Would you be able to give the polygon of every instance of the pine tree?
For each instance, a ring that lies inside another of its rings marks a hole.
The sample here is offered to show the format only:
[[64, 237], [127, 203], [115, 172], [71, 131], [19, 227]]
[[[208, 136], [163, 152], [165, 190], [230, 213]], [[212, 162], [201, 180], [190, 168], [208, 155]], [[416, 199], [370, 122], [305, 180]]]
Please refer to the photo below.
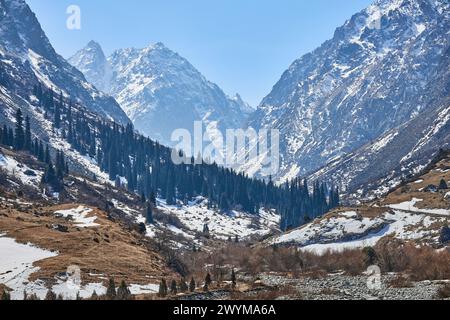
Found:
[[205, 292], [209, 291], [209, 288], [212, 283], [211, 275], [208, 272], [205, 278], [205, 281], [203, 289]]
[[445, 244], [449, 243], [450, 241], [450, 227], [446, 225], [441, 229], [441, 230], [439, 238], [440, 243]]
[[189, 290], [191, 293], [195, 292], [196, 286], [195, 280], [192, 276], [189, 286]]
[[153, 216], [152, 206], [150, 202], [147, 202], [146, 207], [146, 214], [145, 212], [146, 222], [148, 224], [152, 224], [154, 223]]
[[167, 290], [168, 292], [166, 280], [164, 279], [162, 279], [159, 286], [159, 294], [158, 292], [159, 297], [166, 297], [167, 295]]
[[44, 162], [47, 164], [51, 164], [51, 158], [49, 146], [47, 143], [44, 156]]
[[187, 292], [189, 289], [189, 288], [186, 282], [185, 278], [182, 278], [180, 281], [179, 286], [180, 292], [183, 293]]
[[155, 208], [157, 207], [157, 203], [155, 193], [152, 191], [150, 194], [149, 200], [150, 202], [153, 206]]
[[235, 271], [236, 270], [232, 269], [231, 278], [232, 286], [233, 290], [236, 286], [237, 282]]
[[117, 295], [115, 283], [113, 278], [110, 278], [109, 281], [108, 287], [106, 292], [106, 296], [109, 300], [113, 300], [115, 299]]
[[46, 297], [45, 295], [45, 300], [49, 300], [53, 301], [57, 299], [57, 297], [55, 293], [51, 290], [49, 289], [47, 292]]
[[15, 120], [16, 120], [15, 129], [14, 141], [15, 145], [14, 146], [16, 150], [23, 150], [25, 142], [25, 135], [23, 125], [23, 117], [21, 109], [19, 108], [16, 113]]
[[172, 295], [177, 295], [178, 291], [177, 293], [177, 284], [175, 280], [172, 280], [170, 290]]
[[99, 299], [98, 295], [95, 290], [94, 290], [91, 297], [91, 300], [98, 300]]
[[8, 129], [6, 125], [4, 125], [3, 128], [2, 133], [2, 137], [1, 144], [5, 145], [5, 146], [9, 145]]
[[9, 292], [5, 290], [4, 289], [1, 297], [1, 301], [2, 300], [4, 301], [11, 300], [11, 298]]
[[117, 299], [120, 300], [130, 300], [131, 298], [131, 293], [129, 289], [124, 280], [123, 279], [118, 289], [117, 290]]
[[207, 238], [211, 237], [210, 236], [210, 232], [208, 224], [204, 224], [203, 229], [203, 236]]
[[14, 130], [11, 128], [9, 128], [8, 131], [8, 141], [7, 145], [11, 147], [14, 147], [15, 145], [15, 141]]
[[25, 139], [24, 146], [25, 150], [30, 151], [32, 151], [31, 145], [32, 145], [31, 129], [30, 120], [29, 116], [27, 114], [25, 122]]
[[447, 182], [443, 179], [441, 179], [440, 182], [439, 186], [439, 190], [447, 190], [448, 188]]
[[59, 103], [57, 103], [55, 107], [54, 118], [53, 124], [56, 129], [59, 129], [61, 126], [61, 116]]
[[45, 154], [43, 145], [41, 141], [39, 143], [38, 160], [41, 162], [45, 162]]

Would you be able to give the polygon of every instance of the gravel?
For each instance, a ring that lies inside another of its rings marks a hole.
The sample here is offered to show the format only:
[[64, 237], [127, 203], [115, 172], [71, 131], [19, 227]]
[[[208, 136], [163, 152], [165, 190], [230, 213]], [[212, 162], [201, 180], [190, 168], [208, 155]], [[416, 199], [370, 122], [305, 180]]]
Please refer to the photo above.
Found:
[[438, 290], [442, 286], [444, 282], [438, 281], [431, 281], [413, 282], [411, 287], [403, 288], [395, 288], [390, 286], [389, 283], [398, 276], [393, 274], [389, 275], [382, 275], [380, 280], [381, 285], [374, 289], [370, 289], [368, 283], [369, 276], [350, 276], [338, 274], [318, 279], [307, 278], [295, 279], [290, 279], [282, 276], [266, 275], [261, 276], [262, 282], [268, 286], [282, 286], [289, 285], [295, 288], [305, 300], [428, 300], [437, 299]]

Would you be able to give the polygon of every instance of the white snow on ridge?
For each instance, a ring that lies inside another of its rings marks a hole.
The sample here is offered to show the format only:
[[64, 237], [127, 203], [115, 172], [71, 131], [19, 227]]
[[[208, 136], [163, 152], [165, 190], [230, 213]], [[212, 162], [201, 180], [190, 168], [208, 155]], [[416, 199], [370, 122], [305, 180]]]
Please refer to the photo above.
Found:
[[424, 201], [421, 199], [414, 198], [410, 201], [408, 201], [398, 204], [392, 204], [387, 206], [390, 208], [405, 211], [420, 213], [439, 215], [450, 216], [450, 210], [444, 209], [422, 209], [415, 207], [416, 203]]
[[85, 228], [90, 227], [95, 227], [100, 225], [96, 223], [95, 223], [97, 216], [93, 216], [91, 214], [93, 210], [92, 209], [81, 206], [78, 207], [73, 209], [56, 211], [55, 214], [60, 215], [65, 218], [71, 217], [77, 227]]
[[[23, 291], [31, 292], [36, 287], [36, 283], [29, 283], [28, 279], [30, 275], [38, 271], [39, 267], [34, 267], [33, 264], [37, 261], [57, 256], [57, 253], [52, 252], [35, 247], [29, 244], [26, 245], [17, 243], [14, 239], [0, 236], [0, 283], [1, 283], [12, 289], [11, 296], [12, 300], [18, 300], [23, 298]], [[46, 290], [45, 288], [40, 292], [40, 296], [45, 295]]]

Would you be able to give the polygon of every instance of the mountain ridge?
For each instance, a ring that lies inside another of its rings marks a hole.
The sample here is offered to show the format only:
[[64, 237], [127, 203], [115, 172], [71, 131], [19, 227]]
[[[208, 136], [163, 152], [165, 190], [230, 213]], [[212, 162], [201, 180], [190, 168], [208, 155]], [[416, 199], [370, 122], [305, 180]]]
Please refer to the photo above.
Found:
[[[228, 97], [217, 85], [208, 80], [187, 60], [168, 48], [161, 41], [141, 49], [129, 48], [115, 50], [109, 57], [105, 57], [100, 45], [94, 45], [92, 41], [68, 60], [76, 67], [81, 70], [92, 83], [114, 96], [132, 121], [137, 129], [148, 136], [168, 145], [174, 145], [170, 138], [173, 131], [180, 128], [187, 129], [192, 132], [194, 121], [203, 121], [211, 139], [215, 136], [216, 129], [223, 133], [229, 128], [234, 129], [241, 128], [247, 117], [252, 111], [249, 105], [243, 101], [239, 95], [233, 98]], [[184, 114], [180, 119], [179, 114]]]
[[[432, 87], [434, 79], [439, 78], [446, 83], [448, 75], [442, 67], [448, 50], [449, 4], [424, 0], [406, 0], [384, 1], [377, 2], [356, 14], [335, 32], [334, 37], [312, 52], [305, 55], [293, 63], [265, 98], [250, 120], [250, 125], [259, 128], [279, 129], [281, 133], [281, 153], [282, 167], [277, 179], [281, 182], [296, 176], [305, 176], [379, 138], [391, 130], [402, 126], [425, 110], [439, 108], [439, 103], [435, 99], [443, 99], [450, 94], [448, 88], [437, 83]], [[433, 95], [425, 94], [432, 89]]]

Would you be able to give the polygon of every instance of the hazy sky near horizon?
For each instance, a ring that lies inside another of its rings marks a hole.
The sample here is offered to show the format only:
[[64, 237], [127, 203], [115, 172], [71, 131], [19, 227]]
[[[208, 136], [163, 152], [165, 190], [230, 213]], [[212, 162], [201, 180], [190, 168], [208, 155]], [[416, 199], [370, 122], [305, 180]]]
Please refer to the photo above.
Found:
[[[209, 80], [216, 83], [229, 95], [239, 94], [255, 108], [270, 91], [282, 74], [294, 60], [311, 51], [333, 36], [335, 29], [356, 13], [369, 5], [373, 0], [172, 0], [130, 0], [126, 1], [110, 0], [27, 0], [57, 52], [67, 58], [83, 47], [91, 40], [99, 41], [108, 56], [116, 49], [131, 47], [141, 48], [156, 42], [161, 42], [187, 59]], [[70, 30], [66, 28], [67, 6], [75, 4], [81, 8], [81, 30]]]

